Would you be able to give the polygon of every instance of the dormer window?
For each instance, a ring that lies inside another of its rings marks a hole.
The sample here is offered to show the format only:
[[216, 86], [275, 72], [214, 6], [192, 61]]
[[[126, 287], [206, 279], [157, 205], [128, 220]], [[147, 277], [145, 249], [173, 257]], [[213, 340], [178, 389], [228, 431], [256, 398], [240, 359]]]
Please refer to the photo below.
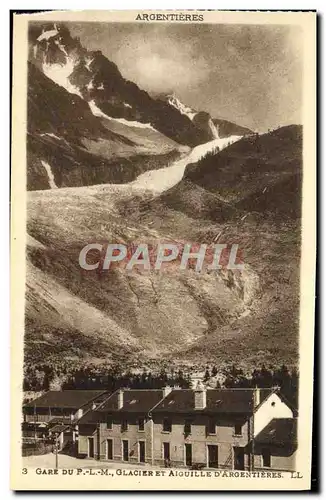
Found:
[[113, 426], [113, 421], [112, 416], [108, 416], [107, 419], [107, 423], [106, 421], [107, 428], [108, 430], [112, 430]]
[[166, 418], [163, 421], [163, 432], [171, 432], [172, 430], [172, 424], [170, 419]]
[[191, 434], [191, 422], [190, 420], [186, 420], [184, 426], [184, 432], [185, 436], [187, 436]]
[[208, 426], [207, 430], [208, 434], [216, 434], [216, 423], [214, 419], [210, 418], [208, 422]]
[[145, 419], [143, 418], [139, 418], [138, 421], [138, 430], [140, 431], [144, 431], [145, 429]]
[[234, 428], [234, 435], [237, 436], [242, 436], [242, 425], [240, 424], [236, 424]]

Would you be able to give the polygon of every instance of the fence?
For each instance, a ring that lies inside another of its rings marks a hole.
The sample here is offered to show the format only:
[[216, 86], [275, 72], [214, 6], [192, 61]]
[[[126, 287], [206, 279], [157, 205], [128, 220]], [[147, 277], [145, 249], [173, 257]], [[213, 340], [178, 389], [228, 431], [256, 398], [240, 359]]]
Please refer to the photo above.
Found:
[[54, 444], [52, 440], [29, 441], [28, 439], [28, 441], [24, 441], [22, 445], [22, 456], [41, 455], [43, 455], [52, 452], [54, 449]]

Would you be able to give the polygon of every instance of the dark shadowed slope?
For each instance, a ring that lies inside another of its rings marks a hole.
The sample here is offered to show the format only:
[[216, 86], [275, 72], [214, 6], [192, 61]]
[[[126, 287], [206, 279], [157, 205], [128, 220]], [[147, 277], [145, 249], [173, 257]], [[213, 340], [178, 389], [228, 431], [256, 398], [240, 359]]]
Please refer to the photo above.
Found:
[[296, 218], [300, 216], [301, 208], [302, 131], [300, 126], [289, 126], [261, 136], [254, 136], [241, 139], [219, 152], [211, 152], [197, 162], [186, 166], [184, 177], [180, 182], [147, 205], [147, 211], [160, 209], [163, 214], [165, 208], [184, 213], [195, 219], [205, 219], [217, 222], [233, 221], [250, 216], [258, 219], [267, 216], [275, 220], [285, 218]]
[[216, 155], [209, 155], [197, 163], [187, 167], [184, 178], [218, 195], [227, 202], [238, 203], [257, 192], [285, 180], [288, 176], [300, 174], [302, 166], [302, 127], [297, 125], [291, 125], [260, 136], [245, 137]]
[[243, 127], [236, 124], [232, 122], [226, 120], [215, 118], [214, 117], [213, 122], [217, 129], [218, 133], [221, 138], [227, 137], [233, 135], [245, 135], [252, 134], [252, 131], [246, 127]]

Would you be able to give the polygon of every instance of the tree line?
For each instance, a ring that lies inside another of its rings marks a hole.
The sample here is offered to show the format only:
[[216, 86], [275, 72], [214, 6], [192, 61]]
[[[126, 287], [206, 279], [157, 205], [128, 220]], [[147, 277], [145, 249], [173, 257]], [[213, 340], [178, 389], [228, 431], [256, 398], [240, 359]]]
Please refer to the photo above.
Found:
[[[169, 371], [163, 369], [156, 373], [146, 370], [142, 372], [134, 372], [130, 370], [123, 372], [117, 367], [110, 367], [103, 369], [93, 366], [72, 369], [67, 367], [56, 370], [49, 365], [26, 366], [23, 387], [23, 391], [38, 391], [78, 389], [93, 389], [113, 391], [121, 387], [128, 387], [134, 389], [158, 389], [167, 385], [179, 387], [185, 389], [190, 388], [192, 383], [192, 370], [186, 371], [181, 369]], [[299, 380], [299, 374], [295, 367], [291, 370], [284, 365], [274, 368], [267, 368], [263, 365], [247, 373], [235, 365], [219, 370], [217, 366], [207, 366], [202, 378], [203, 382], [210, 388], [267, 388], [278, 387], [291, 404], [297, 407]]]

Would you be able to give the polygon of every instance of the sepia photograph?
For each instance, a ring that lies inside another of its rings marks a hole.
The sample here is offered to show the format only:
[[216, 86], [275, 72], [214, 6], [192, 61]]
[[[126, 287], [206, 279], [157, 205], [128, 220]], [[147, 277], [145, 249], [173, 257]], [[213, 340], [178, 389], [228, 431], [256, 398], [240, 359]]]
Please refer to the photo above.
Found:
[[16, 313], [12, 331], [13, 357], [17, 369], [14, 385], [15, 455], [21, 464], [15, 471], [14, 489], [67, 489], [310, 489], [314, 320], [315, 222], [314, 64], [315, 12], [249, 13], [190, 11], [64, 12], [14, 16], [13, 89], [13, 238], [21, 268], [12, 296]]

